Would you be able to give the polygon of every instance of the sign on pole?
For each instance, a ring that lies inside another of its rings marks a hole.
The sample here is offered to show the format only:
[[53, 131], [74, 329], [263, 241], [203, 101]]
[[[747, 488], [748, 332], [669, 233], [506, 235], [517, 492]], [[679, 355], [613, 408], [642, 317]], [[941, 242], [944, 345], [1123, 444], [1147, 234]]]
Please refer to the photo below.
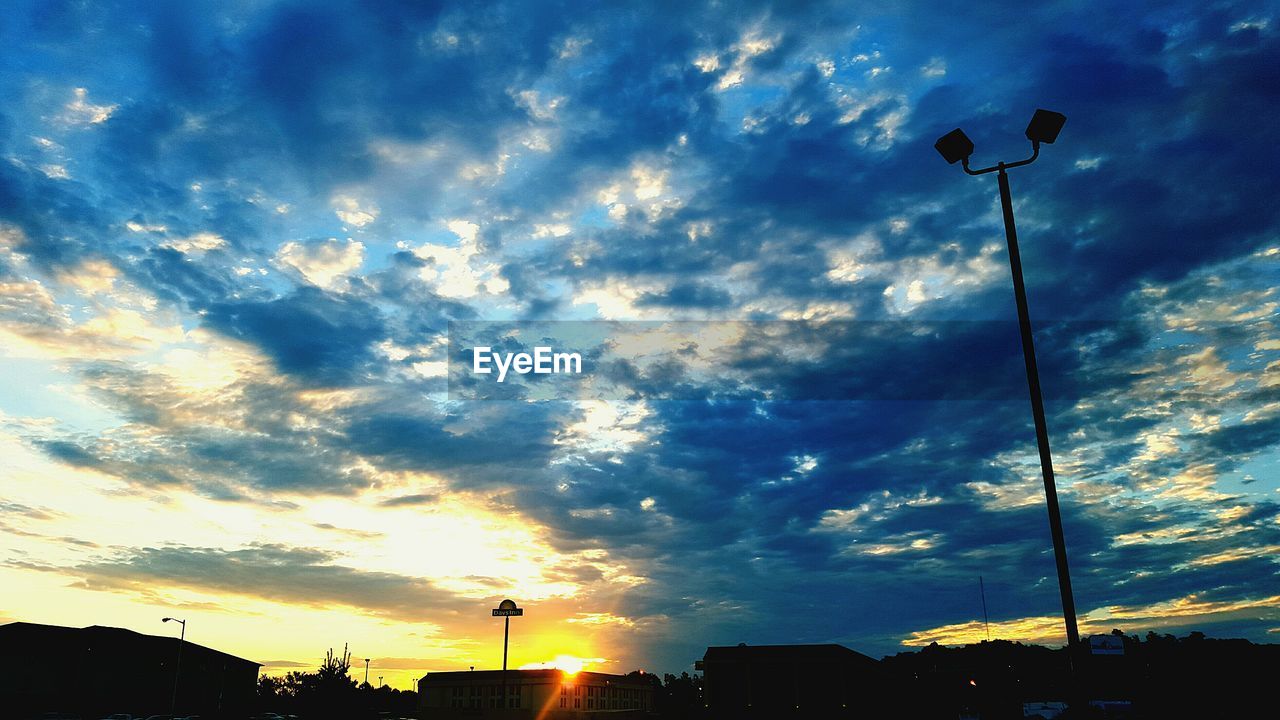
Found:
[[507, 708], [512, 701], [508, 696], [506, 678], [510, 617], [523, 615], [523, 609], [519, 608], [512, 599], [504, 599], [492, 612], [493, 616], [504, 616], [504, 632], [502, 678], [501, 703], [500, 707]]
[[500, 603], [498, 607], [492, 611], [494, 616], [523, 616], [523, 608], [518, 608], [515, 602], [509, 599], [505, 599]]

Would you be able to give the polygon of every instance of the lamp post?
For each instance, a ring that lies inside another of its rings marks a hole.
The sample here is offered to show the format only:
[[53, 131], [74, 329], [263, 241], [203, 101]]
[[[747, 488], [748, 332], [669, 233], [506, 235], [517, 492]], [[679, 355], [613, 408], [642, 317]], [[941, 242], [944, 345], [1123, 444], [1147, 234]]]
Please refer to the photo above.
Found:
[[1067, 638], [1069, 661], [1073, 661], [1079, 646], [1079, 634], [1049, 442], [1021, 263], [1016, 234], [1007, 170], [1030, 164], [1038, 158], [1041, 143], [1053, 144], [1066, 120], [1063, 114], [1037, 108], [1025, 132], [1032, 145], [1032, 154], [1029, 158], [1011, 163], [999, 162], [993, 166], [977, 170], [969, 168], [969, 157], [975, 148], [973, 142], [958, 128], [940, 138], [934, 146], [949, 164], [961, 161], [965, 173], [975, 176], [996, 171], [1008, 247], [1026, 371], [1037, 439]]
[[171, 715], [176, 713], [176, 701], [178, 692], [180, 668], [182, 649], [185, 637], [185, 620], [169, 617], [164, 617], [161, 622], [167, 622], [172, 621], [180, 623], [181, 628], [176, 662], [175, 665], [175, 676], [172, 693], [171, 702]]
[[366, 668], [364, 680], [364, 684], [368, 686], [368, 679], [369, 667], [370, 659], [365, 658]]

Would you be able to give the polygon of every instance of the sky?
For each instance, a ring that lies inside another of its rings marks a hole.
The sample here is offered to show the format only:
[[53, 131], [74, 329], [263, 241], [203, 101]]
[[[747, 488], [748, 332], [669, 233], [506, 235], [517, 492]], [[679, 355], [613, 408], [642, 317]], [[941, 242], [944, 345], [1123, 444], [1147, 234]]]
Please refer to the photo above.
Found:
[[[1081, 630], [1280, 639], [1280, 204], [1280, 14], [1273, 2], [1037, 3], [914, 2], [368, 3], [234, 1], [213, 3], [11, 3], [0, 18], [0, 522], [0, 621], [116, 626], [167, 635], [166, 615], [187, 619], [187, 639], [262, 663], [268, 675], [317, 667], [327, 649], [349, 645], [357, 666], [401, 689], [426, 672], [500, 666], [502, 625], [489, 611], [510, 596], [526, 610], [512, 621], [511, 666], [578, 665], [605, 672], [685, 672], [709, 645], [836, 642], [872, 655], [984, 639], [981, 576], [992, 638], [1062, 645], [1064, 632], [994, 176], [967, 177], [931, 147], [956, 126], [975, 140], [974, 166], [1026, 157], [1025, 124], [1037, 107], [1067, 115], [1059, 140], [1010, 175]], [[517, 350], [546, 342], [578, 343], [588, 360], [583, 376], [503, 384], [465, 373], [474, 338]]]

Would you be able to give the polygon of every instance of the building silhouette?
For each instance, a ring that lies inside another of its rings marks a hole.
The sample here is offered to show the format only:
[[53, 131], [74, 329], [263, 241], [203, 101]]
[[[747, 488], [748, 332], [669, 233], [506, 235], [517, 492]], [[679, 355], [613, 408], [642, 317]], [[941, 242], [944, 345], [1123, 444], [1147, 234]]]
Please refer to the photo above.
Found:
[[[97, 626], [80, 628], [17, 622], [0, 625], [0, 707], [7, 718], [50, 712], [64, 712], [97, 718], [110, 713], [168, 713], [175, 698], [174, 687], [179, 645], [177, 637], [147, 635], [120, 628]], [[246, 712], [254, 701], [259, 664], [187, 641], [182, 643], [181, 665], [176, 694], [176, 711], [180, 714], [220, 715]]]
[[719, 718], [762, 717], [856, 717], [881, 695], [881, 665], [874, 659], [837, 644], [752, 646], [744, 643], [737, 646], [708, 647], [703, 659], [695, 667], [704, 672], [704, 702], [709, 716]]
[[580, 720], [598, 715], [612, 718], [646, 714], [653, 709], [653, 685], [636, 677], [584, 671], [572, 674], [555, 669], [444, 672], [427, 673], [418, 683], [421, 716], [426, 719], [469, 718], [483, 717], [510, 720], [529, 718], [552, 720]]

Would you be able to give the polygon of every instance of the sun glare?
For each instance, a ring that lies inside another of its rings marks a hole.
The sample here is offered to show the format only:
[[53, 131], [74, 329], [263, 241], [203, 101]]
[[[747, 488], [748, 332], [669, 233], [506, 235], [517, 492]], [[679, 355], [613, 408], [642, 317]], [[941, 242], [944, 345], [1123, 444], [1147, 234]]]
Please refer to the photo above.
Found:
[[583, 669], [583, 663], [581, 659], [572, 656], [560, 655], [550, 662], [552, 666], [560, 669], [567, 674], [572, 675], [576, 674]]
[[570, 655], [560, 654], [551, 660], [523, 665], [520, 669], [558, 669], [571, 676], [583, 670], [587, 663], [597, 661], [600, 659], [593, 659], [581, 658]]

